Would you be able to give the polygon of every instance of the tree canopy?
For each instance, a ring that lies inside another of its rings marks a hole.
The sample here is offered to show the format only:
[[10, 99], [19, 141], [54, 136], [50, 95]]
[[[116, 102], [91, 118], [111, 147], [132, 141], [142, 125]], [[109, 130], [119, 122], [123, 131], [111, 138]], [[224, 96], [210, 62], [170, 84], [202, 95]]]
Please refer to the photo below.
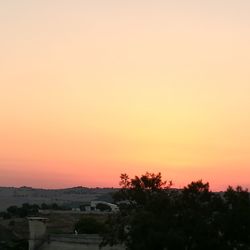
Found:
[[163, 181], [161, 174], [147, 173], [139, 177], [131, 178], [126, 174], [122, 174], [120, 183], [121, 189], [114, 194], [114, 199], [120, 208], [120, 212], [109, 219], [109, 233], [104, 236], [104, 244], [114, 244], [121, 243], [131, 250], [153, 250], [151, 249], [160, 250], [201, 250], [199, 249], [208, 250], [214, 249], [223, 250], [245, 250], [250, 249], [250, 202], [248, 190], [245, 190], [241, 187], [233, 188], [229, 186], [225, 193], [215, 193], [210, 191], [209, 183], [205, 183], [201, 180], [192, 182], [181, 190], [171, 188], [172, 182]]

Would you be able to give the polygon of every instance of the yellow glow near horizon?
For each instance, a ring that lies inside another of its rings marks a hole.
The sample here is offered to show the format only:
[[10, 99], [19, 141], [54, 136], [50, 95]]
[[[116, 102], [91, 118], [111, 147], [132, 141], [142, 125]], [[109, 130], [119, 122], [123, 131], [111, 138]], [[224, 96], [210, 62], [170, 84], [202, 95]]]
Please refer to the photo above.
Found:
[[165, 178], [172, 179], [176, 186], [182, 186], [193, 180], [201, 178], [210, 182], [213, 189], [223, 189], [228, 184], [239, 184], [250, 187], [249, 175], [250, 171], [250, 97], [250, 73], [249, 69], [250, 53], [250, 2], [245, 0], [235, 1], [227, 0], [201, 2], [197, 0], [187, 1], [181, 0], [173, 1], [120, 1], [108, 0], [78, 1], [55, 0], [33, 1], [29, 0], [21, 1], [13, 0], [0, 3], [0, 70], [0, 113], [1, 117], [0, 130], [0, 185], [27, 185], [47, 187], [62, 187], [75, 185], [96, 186], [118, 186], [120, 173], [126, 172], [132, 176], [146, 171], [161, 172]]

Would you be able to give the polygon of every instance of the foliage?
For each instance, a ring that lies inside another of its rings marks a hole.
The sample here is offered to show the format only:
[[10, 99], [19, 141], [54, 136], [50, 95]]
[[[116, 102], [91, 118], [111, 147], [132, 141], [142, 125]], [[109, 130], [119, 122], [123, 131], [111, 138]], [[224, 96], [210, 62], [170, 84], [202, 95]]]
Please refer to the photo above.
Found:
[[8, 207], [6, 212], [1, 212], [0, 215], [3, 219], [10, 219], [13, 217], [18, 217], [23, 218], [29, 216], [34, 216], [38, 214], [39, 210], [39, 209], [56, 210], [69, 210], [69, 208], [65, 206], [59, 205], [55, 203], [49, 204], [42, 203], [41, 206], [34, 204], [25, 203], [20, 207], [16, 206], [12, 206]]
[[81, 234], [103, 234], [106, 230], [106, 228], [104, 222], [102, 222], [96, 219], [97, 218], [89, 217], [83, 217], [76, 223], [75, 228], [76, 231]]
[[28, 249], [28, 241], [26, 240], [17, 240], [10, 242], [6, 242], [0, 241], [0, 249], [3, 250], [24, 250]]
[[34, 204], [35, 205], [31, 205], [27, 203], [24, 203], [21, 207], [13, 206], [9, 206], [11, 207], [7, 208], [7, 214], [5, 214], [5, 217], [10, 218], [14, 216], [15, 217], [19, 217], [23, 218], [27, 216], [36, 215], [38, 212], [39, 206]]
[[9, 219], [11, 219], [11, 214], [8, 212], [0, 212], [0, 217], [1, 217], [6, 220]]
[[111, 211], [111, 207], [109, 205], [101, 203], [99, 203], [96, 205], [96, 209], [97, 209], [104, 212], [105, 211], [110, 212]]
[[42, 203], [40, 207], [42, 210], [70, 210], [70, 208], [64, 205], [60, 205], [56, 203], [49, 204], [43, 203]]
[[238, 187], [234, 189], [230, 186], [224, 194], [211, 192], [209, 188], [209, 183], [204, 183], [200, 180], [191, 183], [182, 190], [177, 190], [171, 189], [171, 182], [162, 181], [161, 174], [155, 174], [147, 173], [144, 175], [131, 179], [125, 174], [121, 174], [121, 189], [115, 193], [114, 198], [120, 208], [120, 212], [112, 217], [111, 217], [108, 223], [110, 229], [104, 238], [103, 245], [108, 244], [113, 245], [118, 243], [122, 243], [126, 245], [127, 249], [143, 250], [161, 250], [165, 249], [172, 250], [178, 249], [179, 250], [208, 250], [212, 249], [219, 250], [232, 250], [230, 249], [245, 250], [250, 249], [250, 201], [248, 191]]

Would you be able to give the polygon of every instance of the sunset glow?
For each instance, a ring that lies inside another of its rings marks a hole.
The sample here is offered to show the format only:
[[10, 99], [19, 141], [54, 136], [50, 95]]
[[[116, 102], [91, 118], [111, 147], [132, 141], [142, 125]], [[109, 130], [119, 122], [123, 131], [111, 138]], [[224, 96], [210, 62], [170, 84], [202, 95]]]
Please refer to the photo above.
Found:
[[201, 179], [209, 181], [213, 190], [225, 189], [228, 184], [250, 187], [250, 10], [250, 0], [230, 0], [210, 1], [186, 0], [168, 1], [159, 0], [151, 1], [132, 0], [120, 1], [110, 0], [72, 1], [61, 0], [23, 1], [11, 0], [0, 3], [0, 136], [0, 186], [26, 186], [53, 188], [75, 186], [105, 187], [118, 186], [120, 174], [125, 172], [132, 176], [147, 172], [161, 172], [164, 178], [173, 180], [176, 187], [181, 187], [193, 180]]

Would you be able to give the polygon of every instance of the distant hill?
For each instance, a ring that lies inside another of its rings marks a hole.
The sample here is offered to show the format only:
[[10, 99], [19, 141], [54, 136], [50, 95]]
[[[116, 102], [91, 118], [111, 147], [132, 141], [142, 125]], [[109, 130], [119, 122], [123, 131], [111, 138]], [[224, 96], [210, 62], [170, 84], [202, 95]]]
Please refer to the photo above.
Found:
[[111, 202], [112, 200], [112, 193], [118, 190], [117, 189], [111, 188], [89, 188], [80, 186], [76, 187], [60, 189], [40, 189], [29, 187], [24, 186], [19, 188], [13, 187], [0, 187], [0, 211], [3, 211], [10, 206], [14, 205], [19, 206], [24, 203], [37, 204], [39, 205], [43, 203], [52, 204], [50, 203], [55, 203], [63, 205], [80, 204], [78, 205], [84, 204], [93, 200], [101, 200]]

